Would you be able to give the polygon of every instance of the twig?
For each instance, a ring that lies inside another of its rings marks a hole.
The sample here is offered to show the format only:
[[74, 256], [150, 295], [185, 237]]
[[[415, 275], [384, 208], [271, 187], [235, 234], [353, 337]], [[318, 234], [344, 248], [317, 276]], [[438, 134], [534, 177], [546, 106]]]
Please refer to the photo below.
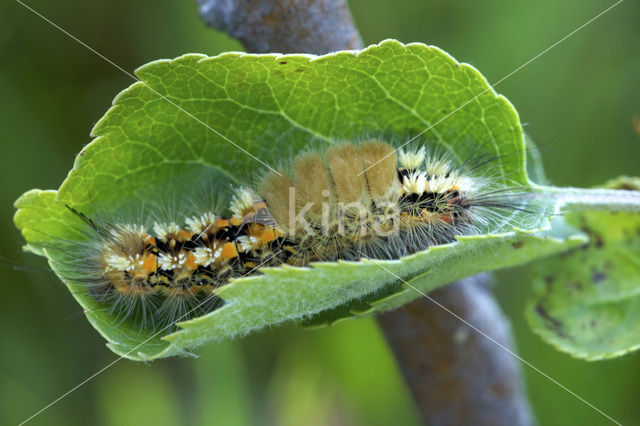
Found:
[[274, 52], [285, 53], [301, 53], [322, 54], [338, 50], [358, 49], [362, 47], [360, 36], [352, 21], [350, 13], [344, 0], [197, 0], [200, 15], [209, 26], [225, 31], [240, 41], [249, 52], [260, 53]]
[[[520, 366], [512, 356], [431, 301], [421, 298], [399, 309], [379, 316], [379, 321], [393, 350], [426, 424], [433, 425], [498, 425], [521, 426], [534, 424], [533, 418], [524, 392], [520, 375]], [[513, 346], [510, 325], [500, 310], [491, 293], [491, 280], [490, 275], [482, 274], [448, 285], [433, 292], [428, 295], [508, 348]]]

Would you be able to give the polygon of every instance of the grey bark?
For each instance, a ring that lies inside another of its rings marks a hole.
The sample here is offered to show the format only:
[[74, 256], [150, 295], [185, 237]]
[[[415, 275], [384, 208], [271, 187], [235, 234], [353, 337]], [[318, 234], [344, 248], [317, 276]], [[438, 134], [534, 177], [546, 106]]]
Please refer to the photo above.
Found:
[[322, 54], [338, 50], [358, 49], [363, 46], [358, 32], [353, 23], [348, 7], [344, 0], [197, 0], [201, 17], [211, 27], [225, 31], [240, 41], [249, 52], [260, 53], [274, 52], [283, 53], [299, 53]]
[[[458, 319], [428, 300], [421, 298], [406, 306], [380, 316], [380, 324], [395, 354], [425, 422], [432, 425], [492, 425], [527, 426], [534, 423], [525, 395], [517, 361], [505, 351], [484, 337], [471, 330]], [[322, 54], [338, 50], [360, 49], [362, 42], [344, 0], [197, 0], [201, 17], [211, 27], [225, 31], [240, 41], [249, 52], [307, 53]], [[507, 347], [513, 347], [509, 322], [502, 314], [489, 289], [487, 275], [482, 275], [451, 284], [434, 292], [430, 295]]]
[[[409, 387], [416, 400], [425, 423], [432, 425], [498, 425], [521, 426], [535, 424], [523, 388], [519, 362], [512, 355], [432, 301], [422, 297], [400, 309], [382, 314], [377, 318], [393, 350]], [[500, 310], [491, 292], [491, 280], [490, 275], [482, 274], [448, 285], [430, 293], [429, 296], [507, 348], [513, 348], [510, 324]]]

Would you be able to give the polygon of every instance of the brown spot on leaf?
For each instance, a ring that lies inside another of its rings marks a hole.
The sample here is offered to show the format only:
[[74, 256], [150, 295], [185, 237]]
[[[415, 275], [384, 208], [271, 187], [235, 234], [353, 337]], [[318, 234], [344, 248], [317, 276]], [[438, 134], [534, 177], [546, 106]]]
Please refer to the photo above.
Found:
[[604, 246], [604, 242], [602, 236], [598, 233], [594, 231], [590, 228], [582, 225], [581, 230], [588, 235], [594, 247], [598, 248], [602, 248]]
[[540, 303], [538, 303], [535, 308], [537, 313], [547, 322], [550, 327], [555, 333], [561, 337], [566, 338], [570, 337], [566, 334], [562, 330], [563, 323], [558, 320], [550, 315], [544, 306]]
[[577, 280], [573, 281], [570, 281], [565, 284], [565, 287], [569, 290], [581, 291], [583, 288], [583, 286], [581, 282]]
[[603, 272], [596, 271], [592, 276], [592, 280], [594, 283], [598, 283], [602, 281], [607, 278], [607, 275]]
[[514, 242], [512, 245], [514, 249], [519, 249], [523, 247], [525, 243], [523, 242], [525, 241], [516, 241], [518, 242]]
[[[638, 190], [638, 188], [634, 186], [627, 183], [621, 183], [614, 188], [612, 189], [627, 190], [633, 191], [634, 190]], [[617, 212], [611, 212], [612, 214], [615, 213], [619, 213]]]
[[596, 233], [595, 238], [594, 246], [599, 249], [603, 247], [604, 245], [604, 243], [601, 236], [598, 233], [597, 235]]

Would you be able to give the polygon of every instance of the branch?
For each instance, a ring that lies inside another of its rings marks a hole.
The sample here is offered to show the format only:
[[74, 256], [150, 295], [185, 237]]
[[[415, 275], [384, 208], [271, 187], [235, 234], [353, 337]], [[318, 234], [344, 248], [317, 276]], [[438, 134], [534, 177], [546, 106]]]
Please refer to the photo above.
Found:
[[[379, 322], [399, 362], [400, 367], [421, 411], [425, 423], [431, 425], [457, 425], [461, 424], [522, 426], [534, 423], [521, 381], [518, 361], [513, 356], [432, 301], [421, 298], [399, 309], [379, 316]], [[507, 348], [513, 348], [510, 325], [501, 312], [490, 291], [490, 275], [482, 274], [449, 285], [430, 293], [430, 297], [470, 323]]]
[[322, 54], [334, 51], [362, 48], [362, 42], [353, 22], [346, 3], [342, 0], [211, 0], [197, 0], [201, 17], [211, 27], [225, 31], [240, 41], [249, 52], [260, 53], [276, 52], [283, 53], [301, 53]]

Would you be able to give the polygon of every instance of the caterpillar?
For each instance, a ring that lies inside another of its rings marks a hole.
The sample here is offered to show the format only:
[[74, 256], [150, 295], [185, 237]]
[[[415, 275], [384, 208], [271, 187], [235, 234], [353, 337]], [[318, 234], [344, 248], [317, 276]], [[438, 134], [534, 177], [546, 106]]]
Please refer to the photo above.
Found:
[[454, 242], [456, 236], [474, 234], [505, 218], [501, 211], [522, 209], [517, 189], [498, 182], [479, 167], [488, 164], [487, 158], [473, 158], [460, 162], [433, 143], [398, 150], [390, 143], [379, 140], [368, 140], [358, 143], [348, 142], [336, 143], [323, 152], [308, 151], [297, 155], [289, 166], [266, 174], [255, 187], [245, 186], [234, 188], [227, 216], [213, 208], [183, 213], [183, 218], [172, 221], [157, 220], [149, 225], [147, 218], [139, 217], [127, 223], [104, 222], [88, 217], [71, 206], [66, 206], [88, 226], [89, 242], [73, 244], [67, 249], [75, 260], [61, 269], [66, 278], [86, 284], [91, 294], [122, 319], [131, 318], [142, 327], [169, 327], [175, 322], [210, 312], [223, 304], [214, 292], [236, 278], [259, 273], [261, 268], [284, 265], [308, 266], [315, 262], [344, 260], [357, 261], [362, 258], [395, 259], [436, 245]]

